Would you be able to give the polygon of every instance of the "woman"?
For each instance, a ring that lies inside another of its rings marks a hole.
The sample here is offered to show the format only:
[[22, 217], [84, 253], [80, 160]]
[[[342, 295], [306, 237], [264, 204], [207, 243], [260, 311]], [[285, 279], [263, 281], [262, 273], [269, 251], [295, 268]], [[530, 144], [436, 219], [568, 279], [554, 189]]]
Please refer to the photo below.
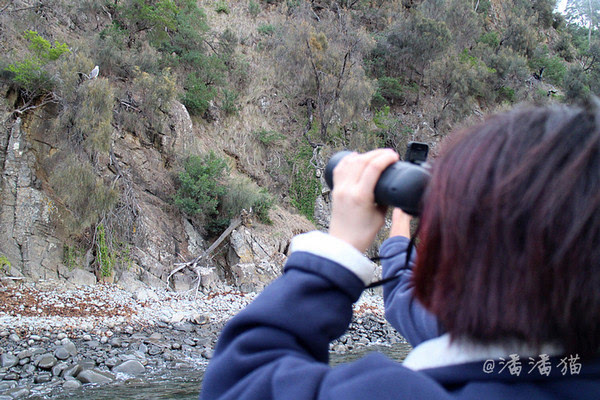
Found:
[[489, 118], [485, 122], [456, 136], [436, 161], [424, 202], [416, 264], [414, 271], [401, 271], [408, 241], [408, 217], [396, 209], [390, 239], [381, 246], [385, 277], [399, 275], [399, 281], [388, 283], [384, 289], [387, 319], [416, 346], [402, 365], [375, 353], [348, 365], [328, 367], [328, 343], [343, 334], [351, 320], [352, 306], [372, 277], [373, 267], [363, 255], [384, 222], [385, 209], [374, 204], [373, 190], [380, 173], [399, 158], [392, 150], [380, 150], [344, 158], [334, 172], [333, 210], [329, 234], [313, 232], [295, 237], [284, 275], [273, 283], [249, 306], [226, 325], [206, 374], [201, 399], [517, 399], [600, 398], [600, 211], [600, 121], [598, 111], [564, 107], [524, 108]]

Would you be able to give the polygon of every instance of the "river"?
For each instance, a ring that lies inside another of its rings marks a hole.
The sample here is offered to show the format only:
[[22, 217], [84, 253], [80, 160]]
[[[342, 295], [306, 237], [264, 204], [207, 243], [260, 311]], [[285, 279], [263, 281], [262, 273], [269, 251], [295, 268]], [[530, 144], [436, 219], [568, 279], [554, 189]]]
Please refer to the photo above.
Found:
[[[130, 400], [154, 400], [173, 399], [188, 400], [197, 399], [200, 390], [203, 372], [198, 370], [178, 370], [177, 374], [170, 372], [166, 374], [157, 373], [150, 376], [143, 382], [139, 380], [132, 380], [116, 385], [96, 387], [88, 387], [54, 398], [64, 400], [71, 400], [75, 398], [79, 400], [111, 400], [115, 399]], [[373, 351], [378, 351], [400, 362], [405, 358], [411, 348], [408, 344], [399, 343], [390, 347], [386, 346], [372, 346], [359, 348], [347, 353], [341, 354], [332, 353], [330, 364], [333, 366], [354, 361]]]

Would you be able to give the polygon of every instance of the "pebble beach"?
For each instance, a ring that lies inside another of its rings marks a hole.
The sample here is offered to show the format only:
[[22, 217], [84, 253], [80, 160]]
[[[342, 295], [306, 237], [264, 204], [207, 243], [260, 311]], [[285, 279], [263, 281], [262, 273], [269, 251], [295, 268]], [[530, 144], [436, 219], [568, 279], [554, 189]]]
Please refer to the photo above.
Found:
[[[219, 333], [226, 322], [255, 298], [256, 293], [243, 293], [225, 286], [211, 293], [176, 293], [168, 290], [144, 288], [132, 293], [116, 285], [74, 286], [52, 281], [45, 282], [0, 284], [0, 400], [27, 398], [47, 398], [80, 388], [84, 385], [111, 385], [131, 379], [142, 379], [152, 373], [194, 368], [203, 371], [211, 357]], [[339, 353], [351, 352], [358, 347], [373, 345], [389, 345], [405, 341], [384, 319], [383, 301], [381, 295], [365, 293], [355, 305], [354, 318], [346, 334], [331, 344], [331, 351]]]

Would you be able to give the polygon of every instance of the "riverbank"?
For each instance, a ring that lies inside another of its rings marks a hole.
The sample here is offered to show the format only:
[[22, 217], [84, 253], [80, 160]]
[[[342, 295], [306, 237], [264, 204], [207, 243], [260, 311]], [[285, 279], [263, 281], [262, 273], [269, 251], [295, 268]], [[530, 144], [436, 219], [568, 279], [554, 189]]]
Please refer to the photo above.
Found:
[[[0, 286], [0, 400], [23, 398], [47, 398], [91, 384], [106, 385], [134, 379], [143, 381], [145, 377], [159, 372], [193, 368], [203, 371], [211, 357], [218, 335], [226, 321], [252, 301], [257, 294], [240, 292], [226, 286], [212, 293], [178, 293], [157, 289], [141, 289], [131, 293], [115, 285], [102, 285], [75, 287], [52, 281], [34, 283], [24, 283]], [[384, 319], [383, 302], [379, 295], [365, 294], [355, 306], [355, 317], [347, 333], [331, 345], [332, 352], [348, 352], [363, 346], [398, 343], [404, 341]]]

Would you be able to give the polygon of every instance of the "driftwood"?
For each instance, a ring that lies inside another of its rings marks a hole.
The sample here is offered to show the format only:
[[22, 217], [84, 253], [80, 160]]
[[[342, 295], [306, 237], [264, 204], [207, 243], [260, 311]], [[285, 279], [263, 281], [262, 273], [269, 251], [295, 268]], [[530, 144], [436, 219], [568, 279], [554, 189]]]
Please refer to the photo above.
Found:
[[166, 281], [168, 286], [171, 278], [174, 274], [187, 268], [188, 268], [195, 272], [197, 276], [197, 280], [195, 288], [195, 293], [194, 297], [196, 297], [201, 283], [202, 270], [206, 268], [211, 254], [234, 230], [242, 224], [242, 216], [231, 221], [230, 225], [228, 227], [210, 247], [201, 254], [191, 261], [180, 263], [176, 263], [174, 264], [176, 268], [169, 274]]

